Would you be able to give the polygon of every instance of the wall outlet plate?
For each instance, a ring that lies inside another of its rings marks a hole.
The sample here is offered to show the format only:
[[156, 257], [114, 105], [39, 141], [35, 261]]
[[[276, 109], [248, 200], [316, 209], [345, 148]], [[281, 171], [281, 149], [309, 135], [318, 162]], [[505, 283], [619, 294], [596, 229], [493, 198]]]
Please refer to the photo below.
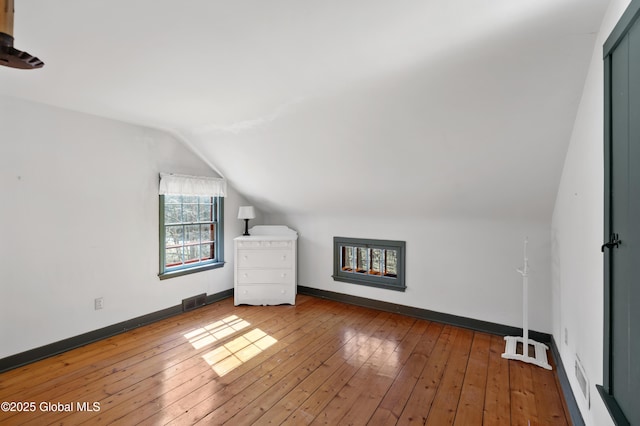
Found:
[[99, 297], [99, 298], [94, 299], [94, 309], [97, 310], [103, 309], [104, 305], [104, 302], [103, 297]]

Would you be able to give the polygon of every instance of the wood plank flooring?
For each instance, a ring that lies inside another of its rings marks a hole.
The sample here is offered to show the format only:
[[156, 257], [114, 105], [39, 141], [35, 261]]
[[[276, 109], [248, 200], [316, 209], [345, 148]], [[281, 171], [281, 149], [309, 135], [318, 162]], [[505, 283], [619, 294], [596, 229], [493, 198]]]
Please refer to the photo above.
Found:
[[19, 403], [30, 411], [0, 411], [0, 424], [17, 425], [65, 424], [173, 425], [212, 424], [249, 425], [284, 424], [288, 425], [319, 424], [388, 425], [401, 424], [452, 425], [566, 425], [570, 422], [555, 372], [500, 357], [505, 348], [502, 337], [298, 294], [296, 306], [234, 306], [232, 298], [0, 374], [0, 401]]

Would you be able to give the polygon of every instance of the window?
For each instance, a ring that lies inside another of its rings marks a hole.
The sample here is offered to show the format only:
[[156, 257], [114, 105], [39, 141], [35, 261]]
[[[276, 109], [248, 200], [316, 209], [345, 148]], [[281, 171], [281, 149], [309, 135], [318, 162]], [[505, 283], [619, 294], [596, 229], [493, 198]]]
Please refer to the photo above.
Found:
[[190, 178], [182, 176], [161, 175], [159, 215], [160, 229], [160, 270], [159, 277], [163, 279], [224, 266], [223, 245], [223, 199], [224, 190], [208, 190], [202, 187], [208, 185], [210, 181], [218, 185], [219, 181], [212, 178]]
[[334, 237], [334, 265], [333, 280], [391, 289], [401, 291], [405, 291], [404, 269], [405, 241], [374, 240], [340, 237]]

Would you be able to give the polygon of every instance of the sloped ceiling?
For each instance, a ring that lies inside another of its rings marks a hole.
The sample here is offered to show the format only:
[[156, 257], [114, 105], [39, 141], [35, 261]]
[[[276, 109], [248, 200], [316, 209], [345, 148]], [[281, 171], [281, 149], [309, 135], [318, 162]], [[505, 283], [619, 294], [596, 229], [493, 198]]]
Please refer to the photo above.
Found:
[[0, 68], [0, 93], [170, 131], [229, 179], [230, 183], [259, 207], [267, 212], [426, 215], [448, 215], [550, 220], [561, 169], [595, 38], [608, 0], [380, 0], [322, 1], [318, 0], [172, 1], [165, 0], [57, 1], [16, 0], [15, 46], [41, 58], [46, 64], [42, 70], [24, 71]]

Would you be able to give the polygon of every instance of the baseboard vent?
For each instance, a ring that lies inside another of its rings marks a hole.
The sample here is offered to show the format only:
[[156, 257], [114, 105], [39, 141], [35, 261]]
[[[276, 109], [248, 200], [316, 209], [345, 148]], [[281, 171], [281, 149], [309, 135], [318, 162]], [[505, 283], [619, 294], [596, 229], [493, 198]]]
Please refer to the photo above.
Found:
[[576, 354], [575, 365], [575, 375], [578, 383], [580, 387], [582, 393], [587, 403], [587, 406], [590, 407], [589, 382], [585, 370]]
[[206, 293], [198, 295], [182, 300], [182, 311], [185, 312], [193, 310], [206, 304]]

